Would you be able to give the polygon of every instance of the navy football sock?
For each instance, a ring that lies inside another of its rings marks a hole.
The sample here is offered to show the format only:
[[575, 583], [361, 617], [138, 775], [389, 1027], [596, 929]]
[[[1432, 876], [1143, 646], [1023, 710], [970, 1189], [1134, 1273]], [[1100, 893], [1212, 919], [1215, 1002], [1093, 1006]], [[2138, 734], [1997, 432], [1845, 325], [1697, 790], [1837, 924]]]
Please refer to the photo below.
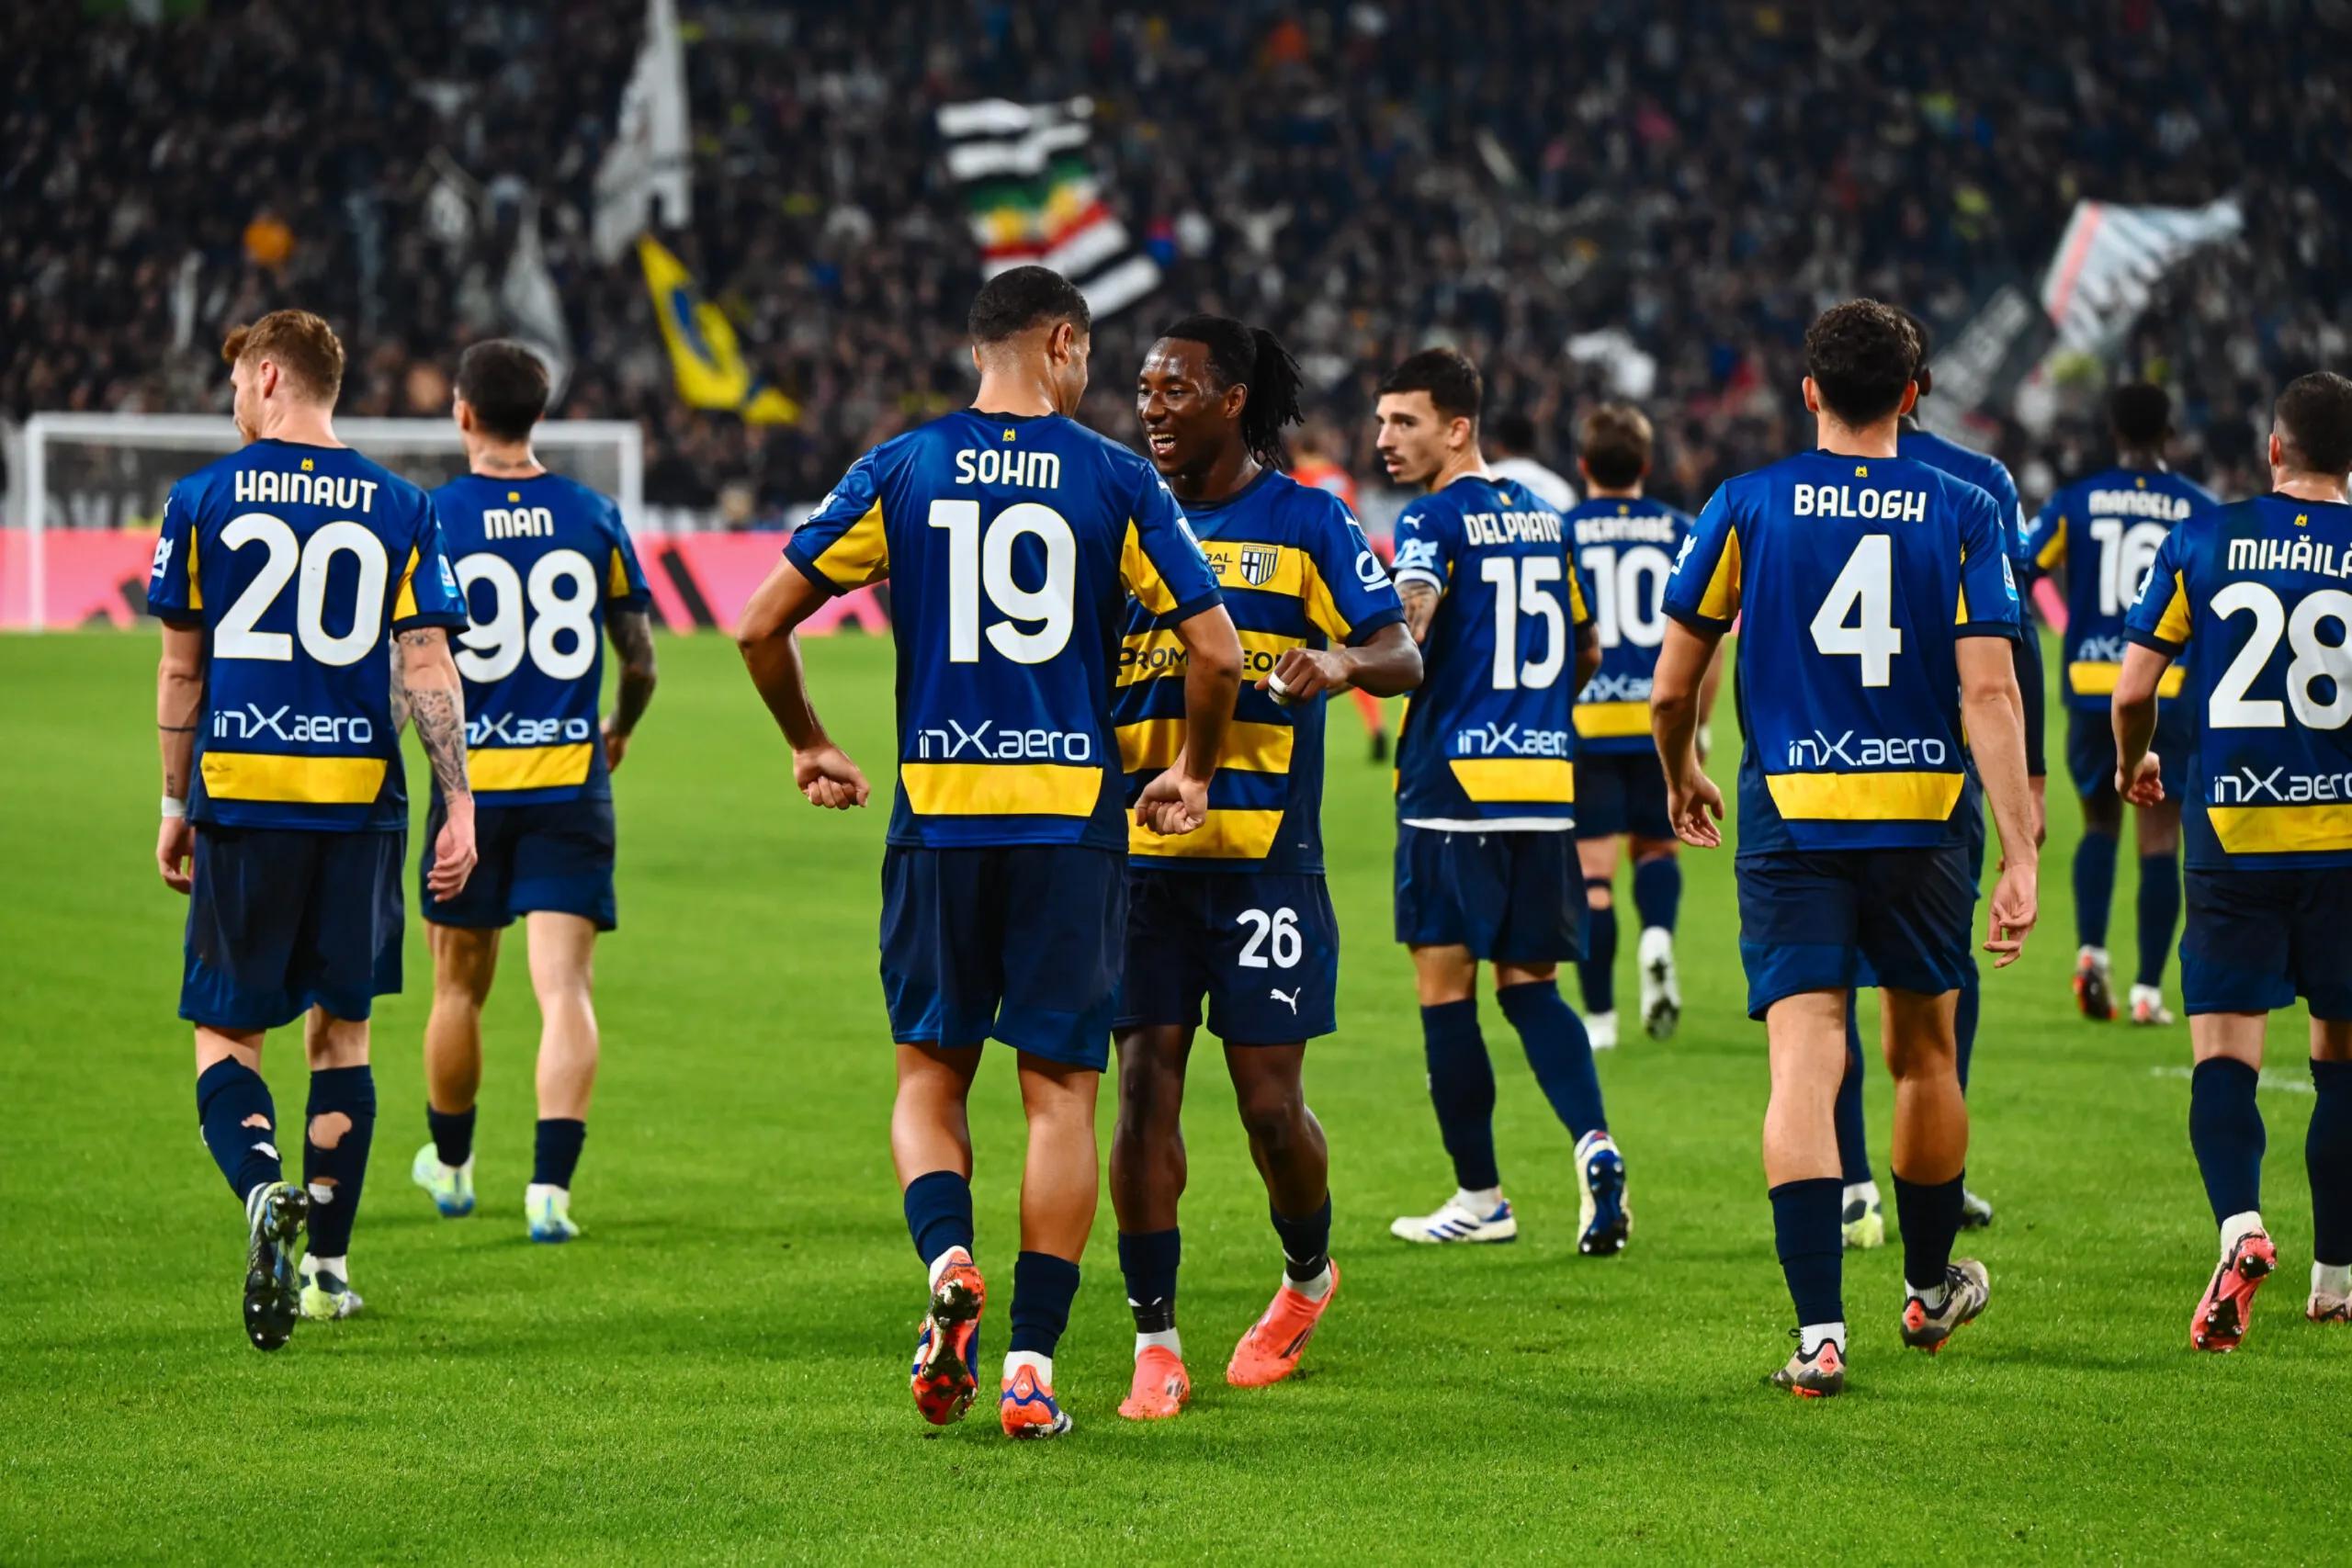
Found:
[[1841, 1184], [1837, 1178], [1817, 1178], [1787, 1182], [1770, 1189], [1777, 1250], [1800, 1326], [1843, 1322], [1842, 1284]]
[[1119, 1264], [1137, 1333], [1162, 1333], [1174, 1328], [1177, 1284], [1181, 1261], [1181, 1230], [1174, 1227], [1148, 1233], [1119, 1233], [1117, 1239]]
[[1492, 1066], [1480, 1032], [1476, 998], [1420, 1009], [1430, 1090], [1445, 1147], [1454, 1166], [1458, 1185], [1465, 1190], [1481, 1191], [1499, 1186], [1490, 1123], [1496, 1097]]
[[453, 1168], [464, 1165], [472, 1156], [477, 1111], [473, 1106], [458, 1112], [439, 1112], [427, 1104], [428, 1129], [441, 1165]]
[[1585, 928], [1587, 951], [1577, 965], [1581, 995], [1587, 1013], [1605, 1013], [1614, 1011], [1613, 969], [1618, 945], [1618, 919], [1613, 901], [1589, 908]]
[[1865, 1066], [1853, 993], [1849, 992], [1846, 1006], [1847, 1065], [1835, 1104], [1834, 1113], [1843, 1182], [1849, 1186], [1873, 1180], [1867, 1139], [1863, 1098]]
[[258, 1073], [232, 1057], [208, 1067], [197, 1079], [196, 1093], [202, 1137], [231, 1188], [243, 1202], [255, 1188], [282, 1179], [281, 1157], [276, 1144], [274, 1103], [266, 1084]]
[[1895, 1172], [1893, 1177], [1897, 1211], [1897, 1221], [1904, 1247], [1904, 1278], [1913, 1291], [1929, 1291], [1943, 1285], [1962, 1214], [1963, 1183], [1962, 1176], [1934, 1185], [1910, 1182]]
[[1496, 995], [1504, 1013], [1521, 1038], [1526, 1055], [1543, 1090], [1573, 1137], [1580, 1138], [1589, 1130], [1606, 1130], [1606, 1117], [1590, 1043], [1583, 1023], [1561, 997], [1555, 981], [1536, 981], [1499, 988]]
[[2192, 1072], [2188, 1132], [2217, 1224], [2236, 1214], [2259, 1210], [2261, 1165], [2266, 1146], [2266, 1131], [2256, 1099], [2258, 1073], [2255, 1067], [2232, 1058], [2215, 1057], [2197, 1064]]
[[1066, 1327], [1081, 1273], [1078, 1263], [1038, 1252], [1023, 1251], [1017, 1255], [1014, 1274], [1014, 1291], [1011, 1313], [1011, 1352], [1029, 1352], [1051, 1358]]
[[2142, 855], [2136, 908], [2139, 963], [2136, 984], [2152, 987], [2160, 986], [2180, 914], [2181, 899], [2178, 863], [2175, 854]]
[[1635, 905], [1643, 929], [1663, 928], [1670, 931], [1676, 928], [1683, 881], [1679, 858], [1670, 854], [1637, 862], [1633, 871], [1633, 887]]
[[2352, 1265], [2352, 1061], [2313, 1061], [2310, 1064], [2317, 1099], [2307, 1134], [2305, 1156], [2312, 1202], [2314, 1261], [2335, 1267]]
[[569, 1190], [584, 1144], [585, 1129], [584, 1121], [566, 1118], [542, 1118], [536, 1124], [533, 1184]]
[[2072, 865], [2078, 945], [2096, 948], [2106, 947], [2118, 852], [2117, 837], [2086, 829], [2078, 842]]
[[968, 1179], [957, 1171], [942, 1169], [924, 1173], [909, 1183], [902, 1197], [905, 1219], [916, 1253], [926, 1267], [951, 1248], [961, 1247], [969, 1256], [974, 1250], [973, 1206]]
[[1314, 1213], [1299, 1218], [1289, 1218], [1270, 1207], [1270, 1217], [1283, 1250], [1286, 1277], [1295, 1281], [1311, 1281], [1323, 1272], [1328, 1264], [1329, 1243], [1332, 1218], [1332, 1204], [1329, 1196]]
[[309, 1251], [319, 1258], [338, 1258], [347, 1255], [362, 1193], [377, 1108], [371, 1068], [365, 1065], [312, 1071], [306, 1110], [304, 1181], [311, 1199]]
[[1964, 1097], [1970, 1081], [1970, 1071], [1979, 1022], [1981, 997], [1980, 978], [1972, 963], [1972, 972], [1960, 987], [1956, 998], [1954, 1025], [1956, 1047], [1956, 1069], [1959, 1083]]

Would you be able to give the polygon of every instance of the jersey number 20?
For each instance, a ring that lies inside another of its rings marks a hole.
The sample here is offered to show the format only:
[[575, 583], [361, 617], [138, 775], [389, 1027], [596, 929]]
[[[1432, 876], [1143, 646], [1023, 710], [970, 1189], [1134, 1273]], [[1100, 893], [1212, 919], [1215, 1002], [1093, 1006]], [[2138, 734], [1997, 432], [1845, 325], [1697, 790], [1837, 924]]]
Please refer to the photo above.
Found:
[[[299, 543], [292, 527], [279, 516], [248, 512], [232, 519], [220, 535], [221, 544], [235, 553], [259, 544], [266, 552], [246, 588], [231, 604], [214, 631], [213, 658], [288, 661], [298, 637], [307, 657], [326, 667], [345, 667], [382, 649], [389, 562], [382, 542], [365, 525], [350, 520], [329, 522]], [[358, 570], [348, 627], [339, 635], [327, 630], [325, 601], [331, 564], [337, 554], [350, 554]], [[257, 623], [298, 575], [294, 634], [260, 631]]]

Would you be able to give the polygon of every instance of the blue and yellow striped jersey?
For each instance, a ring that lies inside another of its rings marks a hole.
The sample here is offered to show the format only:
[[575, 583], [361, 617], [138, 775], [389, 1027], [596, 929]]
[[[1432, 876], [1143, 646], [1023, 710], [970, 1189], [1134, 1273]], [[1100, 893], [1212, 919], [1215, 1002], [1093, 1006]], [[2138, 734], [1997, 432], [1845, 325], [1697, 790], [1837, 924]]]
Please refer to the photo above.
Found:
[[456, 661], [464, 682], [470, 783], [483, 805], [512, 806], [610, 796], [610, 782], [597, 726], [606, 607], [645, 608], [651, 599], [615, 502], [563, 476], [544, 473], [525, 479], [463, 474], [432, 492], [471, 625], [458, 640]]
[[966, 410], [902, 434], [865, 455], [793, 536], [784, 553], [813, 583], [836, 593], [888, 579], [897, 653], [899, 775], [888, 840], [931, 847], [1077, 842], [1123, 852], [1128, 843], [1110, 699], [1128, 596], [1173, 623], [1216, 606], [1219, 589], [1170, 491], [1142, 457], [1059, 415], [1012, 416]]
[[1396, 581], [1425, 582], [1443, 593], [1423, 643], [1424, 682], [1408, 705], [1397, 748], [1397, 807], [1400, 820], [1413, 825], [1561, 829], [1573, 826], [1575, 728], [1572, 716], [1576, 632], [1591, 618], [1566, 549], [1560, 513], [1515, 481], [1468, 474], [1408, 505], [1396, 522]]
[[2315, 502], [2273, 494], [2193, 514], [2163, 538], [2143, 591], [2127, 614], [2127, 637], [2173, 658], [2187, 653], [2184, 699], [2194, 705], [2199, 735], [2183, 809], [2188, 863], [2207, 870], [2352, 866], [2352, 506]]
[[[1207, 822], [1193, 834], [1168, 839], [1131, 826], [1129, 850], [1137, 866], [1304, 873], [1323, 871], [1319, 815], [1324, 768], [1325, 700], [1283, 706], [1256, 686], [1291, 648], [1359, 644], [1403, 617], [1396, 592], [1350, 511], [1338, 497], [1269, 468], [1224, 503], [1191, 506], [1187, 513], [1236, 623], [1243, 652], [1244, 683], [1210, 793]], [[1183, 744], [1185, 654], [1171, 620], [1129, 603], [1113, 706], [1130, 805], [1150, 779], [1178, 760]]]
[[[2038, 514], [2028, 535], [2029, 570], [2037, 575], [2064, 570], [2067, 617], [2064, 687], [2070, 707], [2108, 713], [2128, 637], [2125, 617], [2141, 593], [2163, 541], [2183, 520], [2220, 504], [2214, 496], [2192, 481], [2168, 471], [2116, 468], [2091, 476], [2057, 491]], [[2167, 699], [2179, 694], [2184, 671], [2177, 667], [2167, 671], [2158, 695]]]
[[1809, 452], [1725, 481], [1698, 517], [1668, 587], [1667, 614], [1700, 631], [1718, 635], [1741, 616], [1736, 690], [1745, 745], [1738, 790], [1738, 852], [1931, 846], [1958, 840], [1963, 798], [1973, 811], [1973, 777], [1962, 734], [1956, 645], [1962, 637], [2019, 635], [2020, 612], [1996, 504], [1984, 490], [1919, 462]]
[[1563, 514], [1584, 598], [1590, 608], [1602, 659], [1597, 673], [1577, 695], [1574, 715], [1579, 753], [1590, 755], [1639, 755], [1654, 751], [1648, 704], [1657, 654], [1665, 632], [1665, 586], [1690, 523], [1688, 515], [1657, 501], [1590, 498]]
[[192, 820], [225, 826], [338, 831], [400, 829], [408, 822], [404, 783], [390, 708], [390, 633], [424, 626], [463, 628], [467, 620], [431, 502], [423, 491], [350, 449], [259, 440], [175, 483], [167, 499], [147, 595], [150, 613], [175, 624], [204, 626], [209, 656], [189, 809]]

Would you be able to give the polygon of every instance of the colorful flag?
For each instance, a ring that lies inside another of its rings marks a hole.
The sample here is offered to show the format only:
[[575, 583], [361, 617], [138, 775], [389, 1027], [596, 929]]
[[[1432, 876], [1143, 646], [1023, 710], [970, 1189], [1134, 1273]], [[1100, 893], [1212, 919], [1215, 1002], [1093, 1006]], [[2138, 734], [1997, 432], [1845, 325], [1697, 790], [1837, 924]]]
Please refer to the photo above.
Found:
[[738, 412], [748, 423], [792, 423], [798, 420], [799, 406], [775, 388], [760, 385], [745, 357], [732, 323], [718, 307], [704, 299], [693, 276], [673, 253], [649, 234], [638, 239], [638, 248], [658, 322], [671, 358], [679, 397], [691, 407]]
[[1070, 279], [1084, 293], [1095, 316], [1108, 316], [1137, 301], [1159, 285], [1159, 265], [1137, 246], [1103, 197], [1091, 154], [1092, 101], [1080, 97], [1063, 104], [1024, 105], [997, 98], [946, 105], [936, 111], [949, 175], [964, 191], [969, 221], [988, 276], [1023, 264], [1043, 265]]

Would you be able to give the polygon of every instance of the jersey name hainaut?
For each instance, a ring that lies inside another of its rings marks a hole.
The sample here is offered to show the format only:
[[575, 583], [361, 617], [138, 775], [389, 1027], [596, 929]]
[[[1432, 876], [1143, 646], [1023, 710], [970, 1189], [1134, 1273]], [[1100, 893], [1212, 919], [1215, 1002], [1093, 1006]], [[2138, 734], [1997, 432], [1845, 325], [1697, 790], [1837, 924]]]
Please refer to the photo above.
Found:
[[955, 482], [960, 485], [1003, 485], [1036, 489], [1058, 489], [1061, 483], [1061, 457], [1055, 452], [1031, 449], [961, 448], [955, 453]]
[[1919, 491], [1884, 490], [1842, 484], [1795, 484], [1792, 488], [1792, 509], [1793, 515], [1922, 523], [1927, 515], [1927, 494]]
[[313, 472], [247, 468], [234, 473], [233, 498], [237, 503], [311, 504], [345, 512], [372, 512], [379, 486], [376, 480]]

